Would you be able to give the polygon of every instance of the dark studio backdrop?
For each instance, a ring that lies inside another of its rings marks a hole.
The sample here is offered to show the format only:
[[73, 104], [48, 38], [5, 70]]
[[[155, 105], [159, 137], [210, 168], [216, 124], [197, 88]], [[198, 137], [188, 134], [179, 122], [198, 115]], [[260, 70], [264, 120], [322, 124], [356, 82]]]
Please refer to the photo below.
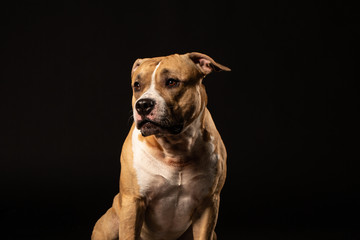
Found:
[[98, 218], [111, 206], [112, 198], [118, 191], [120, 149], [131, 125], [131, 103], [130, 68], [137, 58], [158, 56], [195, 51], [207, 54], [219, 62], [231, 68], [231, 72], [213, 73], [205, 79], [209, 100], [208, 107], [228, 149], [228, 176], [222, 195], [217, 232], [220, 239], [360, 239], [358, 183], [358, 136], [359, 125], [357, 97], [359, 93], [354, 84], [356, 49], [358, 44], [355, 40], [359, 33], [354, 6], [341, 2], [290, 3], [277, 1], [218, 1], [213, 3], [200, 1], [182, 1], [110, 2], [16, 1], [0, 5], [1, 26], [0, 135], [1, 239], [89, 239], [92, 228]]

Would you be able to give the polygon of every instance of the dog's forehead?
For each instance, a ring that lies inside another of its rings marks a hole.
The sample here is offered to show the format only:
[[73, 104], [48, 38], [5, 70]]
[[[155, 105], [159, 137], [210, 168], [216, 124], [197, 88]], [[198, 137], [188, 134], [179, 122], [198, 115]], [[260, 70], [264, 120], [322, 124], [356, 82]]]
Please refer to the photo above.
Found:
[[138, 69], [138, 72], [143, 74], [146, 73], [152, 73], [155, 69], [158, 64], [164, 59], [160, 57], [157, 58], [153, 58], [145, 59], [144, 60], [140, 65]]
[[194, 64], [182, 55], [175, 54], [163, 57], [148, 58], [143, 60], [140, 65], [136, 71], [134, 75], [134, 79], [150, 79], [157, 66], [158, 67], [156, 72], [161, 74], [170, 72], [175, 74], [182, 75], [191, 74], [195, 71]]

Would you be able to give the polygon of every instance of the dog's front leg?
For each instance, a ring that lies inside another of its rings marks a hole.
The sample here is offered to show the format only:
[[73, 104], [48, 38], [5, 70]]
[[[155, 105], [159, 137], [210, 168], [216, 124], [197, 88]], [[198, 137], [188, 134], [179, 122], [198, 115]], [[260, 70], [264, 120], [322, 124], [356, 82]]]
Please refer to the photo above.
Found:
[[145, 204], [144, 200], [133, 196], [122, 195], [120, 201], [121, 209], [120, 207], [119, 220], [120, 224], [119, 229], [119, 240], [139, 240], [144, 217], [145, 209]]
[[217, 239], [216, 235], [214, 231], [217, 219], [219, 207], [219, 200], [220, 200], [219, 196], [212, 196], [211, 199], [206, 200], [206, 201], [202, 206], [202, 207], [198, 209], [194, 215], [193, 220], [193, 234], [194, 240], [215, 240]]

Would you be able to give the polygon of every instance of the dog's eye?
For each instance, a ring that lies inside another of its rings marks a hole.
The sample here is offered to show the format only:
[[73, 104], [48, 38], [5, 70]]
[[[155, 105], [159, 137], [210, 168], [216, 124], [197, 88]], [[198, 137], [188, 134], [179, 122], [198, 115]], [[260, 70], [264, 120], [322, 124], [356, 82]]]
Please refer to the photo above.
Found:
[[166, 86], [170, 87], [174, 87], [178, 85], [179, 83], [179, 81], [171, 78], [169, 78], [168, 80], [167, 78], [166, 85]]
[[138, 82], [134, 82], [134, 86], [133, 84], [134, 88], [135, 91], [139, 91], [140, 89], [140, 83]]

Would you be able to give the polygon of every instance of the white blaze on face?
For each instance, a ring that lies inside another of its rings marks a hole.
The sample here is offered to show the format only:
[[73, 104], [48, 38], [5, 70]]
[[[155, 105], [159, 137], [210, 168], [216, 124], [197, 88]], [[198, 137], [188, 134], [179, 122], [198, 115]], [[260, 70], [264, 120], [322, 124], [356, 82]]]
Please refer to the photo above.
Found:
[[[160, 61], [156, 66], [151, 76], [151, 81], [149, 89], [141, 95], [141, 97], [134, 103], [136, 104], [137, 101], [141, 99], [151, 99], [155, 101], [155, 106], [153, 110], [147, 117], [149, 119], [155, 121], [161, 119], [163, 114], [165, 114], [166, 110], [166, 104], [164, 99], [163, 98], [155, 88], [156, 84], [156, 73], [161, 63]], [[134, 111], [134, 119], [139, 120], [141, 120], [141, 117], [136, 113], [138, 112]], [[135, 109], [135, 105], [132, 107]]]
[[151, 84], [150, 88], [155, 85], [155, 75], [157, 70], [161, 63], [160, 61], [155, 68], [153, 74], [152, 72], [151, 80]]

